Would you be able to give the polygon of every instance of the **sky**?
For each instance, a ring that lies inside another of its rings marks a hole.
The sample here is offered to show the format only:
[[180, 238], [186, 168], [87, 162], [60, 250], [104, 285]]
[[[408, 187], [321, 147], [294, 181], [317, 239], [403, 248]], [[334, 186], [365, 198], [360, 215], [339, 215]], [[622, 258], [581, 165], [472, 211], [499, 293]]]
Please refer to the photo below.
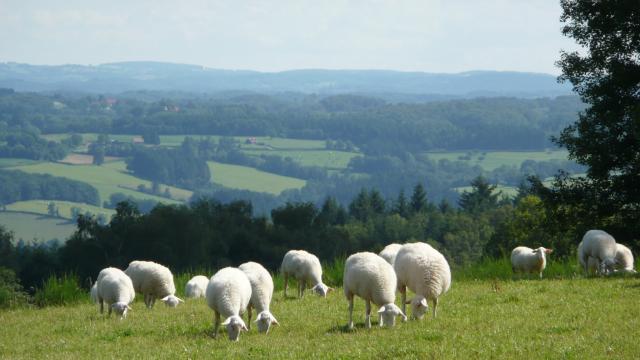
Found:
[[157, 61], [194, 64], [212, 68], [275, 71], [316, 68], [333, 69], [380, 69], [450, 73], [474, 70], [522, 71], [558, 74], [560, 70], [555, 65], [561, 49], [575, 50], [575, 43], [561, 35], [559, 0], [315, 0], [225, 0], [108, 0], [0, 0], [0, 62], [15, 62], [35, 64], [96, 64], [124, 61]]

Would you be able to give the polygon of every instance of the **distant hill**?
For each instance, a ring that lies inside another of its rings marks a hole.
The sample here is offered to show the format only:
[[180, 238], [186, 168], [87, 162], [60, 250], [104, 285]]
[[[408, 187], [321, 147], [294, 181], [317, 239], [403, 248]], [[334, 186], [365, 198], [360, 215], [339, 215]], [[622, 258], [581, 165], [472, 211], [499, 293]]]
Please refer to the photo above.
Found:
[[18, 91], [71, 91], [95, 93], [118, 93], [137, 90], [178, 91], [209, 93], [234, 90], [266, 93], [273, 92], [295, 92], [329, 94], [353, 93], [368, 94], [385, 94], [428, 95], [439, 95], [435, 98], [456, 98], [486, 96], [536, 97], [565, 95], [571, 93], [570, 85], [557, 83], [554, 75], [536, 73], [484, 71], [474, 71], [455, 74], [445, 74], [375, 70], [295, 70], [271, 73], [252, 71], [220, 70], [191, 65], [155, 62], [122, 62], [94, 66], [76, 65], [44, 66], [13, 63], [0, 63], [0, 87], [12, 88]]

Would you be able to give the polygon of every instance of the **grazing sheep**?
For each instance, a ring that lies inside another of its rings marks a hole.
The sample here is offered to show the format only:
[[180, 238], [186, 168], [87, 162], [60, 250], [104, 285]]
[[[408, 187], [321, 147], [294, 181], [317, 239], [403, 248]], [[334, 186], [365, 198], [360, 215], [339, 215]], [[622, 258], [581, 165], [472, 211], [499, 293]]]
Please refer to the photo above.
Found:
[[135, 297], [135, 293], [131, 279], [120, 269], [110, 267], [102, 270], [99, 274], [96, 283], [96, 293], [97, 301], [100, 305], [100, 313], [102, 314], [104, 310], [104, 302], [108, 307], [108, 315], [111, 315], [112, 309], [121, 319], [126, 318], [127, 310], [131, 310], [128, 304], [132, 303]]
[[392, 266], [393, 266], [398, 252], [402, 245], [396, 243], [393, 243], [388, 245], [378, 254], [385, 260]]
[[132, 280], [136, 292], [140, 293], [144, 295], [144, 301], [147, 308], [151, 309], [154, 305], [156, 298], [158, 298], [170, 307], [176, 307], [179, 303], [184, 301], [174, 295], [176, 291], [171, 271], [166, 267], [151, 261], [132, 261], [129, 265], [125, 272]]
[[206, 276], [198, 275], [193, 277], [186, 283], [185, 288], [185, 294], [186, 298], [196, 298], [205, 297], [206, 290], [209, 280]]
[[553, 250], [540, 247], [535, 250], [524, 246], [519, 246], [512, 250], [511, 257], [512, 269], [514, 273], [521, 272], [528, 273], [538, 273], [540, 278], [542, 278], [542, 274], [546, 266], [546, 258], [545, 254], [549, 254], [553, 252]]
[[248, 331], [246, 326], [240, 315], [243, 313], [249, 304], [252, 293], [251, 284], [244, 272], [236, 268], [227, 267], [218, 271], [209, 281], [206, 291], [206, 298], [208, 306], [215, 312], [214, 327], [214, 338], [216, 338], [220, 322], [221, 315], [227, 319], [221, 324], [226, 326], [229, 340], [234, 341], [238, 341], [241, 330]]
[[634, 266], [634, 258], [632, 253], [630, 249], [624, 245], [617, 243], [616, 246], [616, 253], [615, 260], [616, 264], [615, 266], [617, 271], [621, 272], [636, 273]]
[[380, 307], [378, 311], [379, 317], [379, 325], [391, 327], [395, 325], [395, 316], [401, 316], [406, 321], [406, 316], [395, 303], [395, 292], [397, 284], [397, 279], [393, 268], [385, 259], [371, 252], [360, 252], [350, 256], [346, 260], [343, 279], [343, 286], [345, 295], [349, 303], [349, 320], [348, 327], [353, 329], [353, 306], [354, 294], [365, 300], [366, 308], [365, 327], [370, 329], [371, 325], [370, 317], [371, 307], [371, 302]]
[[271, 325], [279, 325], [275, 317], [270, 312], [269, 308], [273, 293], [274, 286], [272, 278], [268, 271], [261, 265], [255, 262], [248, 262], [239, 266], [240, 270], [245, 273], [250, 282], [252, 291], [249, 305], [247, 311], [247, 323], [249, 330], [251, 327], [252, 307], [256, 309], [257, 317], [256, 321], [259, 332], [269, 333], [268, 332]]
[[89, 277], [88, 280], [89, 285], [90, 289], [90, 299], [92, 303], [96, 304], [98, 303], [97, 298], [97, 282], [95, 283], [93, 283], [91, 277]]
[[616, 243], [614, 238], [607, 233], [601, 230], [588, 230], [585, 234], [578, 247], [578, 258], [579, 262], [583, 267], [585, 272], [589, 274], [589, 262], [597, 261], [597, 274], [606, 275], [614, 270], [616, 254]]
[[291, 250], [285, 254], [281, 267], [281, 272], [284, 278], [284, 296], [287, 297], [287, 289], [289, 276], [295, 277], [298, 282], [298, 297], [301, 298], [308, 282], [312, 287], [312, 291], [320, 296], [326, 297], [329, 291], [332, 291], [333, 289], [322, 283], [322, 268], [319, 259], [314, 255], [302, 250]]
[[398, 289], [402, 295], [402, 312], [406, 314], [405, 307], [407, 303], [406, 298], [406, 291], [407, 287], [417, 295], [410, 301], [412, 307], [412, 316], [417, 319], [421, 319], [428, 308], [427, 300], [433, 301], [433, 317], [437, 317], [437, 312], [438, 298], [450, 288], [451, 282], [451, 274], [449, 264], [442, 254], [426, 243], [417, 242], [415, 243], [404, 244], [398, 252], [394, 265], [398, 281]]

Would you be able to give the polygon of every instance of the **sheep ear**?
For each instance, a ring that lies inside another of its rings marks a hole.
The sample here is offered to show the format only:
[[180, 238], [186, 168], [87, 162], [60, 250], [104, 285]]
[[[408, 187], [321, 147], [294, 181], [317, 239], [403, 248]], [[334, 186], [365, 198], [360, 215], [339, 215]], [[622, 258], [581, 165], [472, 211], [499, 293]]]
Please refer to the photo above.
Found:
[[167, 296], [166, 296], [161, 299], [160, 300], [164, 302], [168, 301], [170, 295], [169, 295]]
[[423, 298], [420, 302], [419, 304], [425, 307], [429, 307], [428, 306], [427, 302], [425, 298]]
[[333, 289], [335, 288], [330, 287], [328, 287], [327, 292], [328, 293], [335, 290]]
[[386, 309], [385, 310], [385, 306], [383, 306], [376, 312], [380, 313], [384, 313]]
[[226, 319], [221, 325], [225, 326], [229, 324], [231, 320], [230, 316], [229, 318]]
[[127, 309], [130, 311], [134, 310], [128, 305], [127, 304]]
[[280, 325], [276, 319], [276, 318], [272, 316], [272, 319], [271, 324], [278, 326]]
[[184, 303], [185, 301], [183, 299], [176, 297], [176, 299], [180, 302]]
[[248, 329], [245, 324], [241, 324], [241, 332], [242, 330], [244, 331], [248, 331]]
[[545, 253], [549, 254], [552, 253], [553, 253], [553, 249], [545, 249]]

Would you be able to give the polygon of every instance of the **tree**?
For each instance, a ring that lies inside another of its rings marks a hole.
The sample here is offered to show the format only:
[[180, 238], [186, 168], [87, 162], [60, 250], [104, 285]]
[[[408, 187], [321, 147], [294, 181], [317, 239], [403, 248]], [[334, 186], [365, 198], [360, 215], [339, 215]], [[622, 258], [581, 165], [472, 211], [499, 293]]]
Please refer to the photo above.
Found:
[[49, 202], [47, 207], [48, 213], [48, 215], [53, 217], [57, 216], [58, 211], [57, 210], [56, 206], [54, 202]]
[[471, 183], [472, 191], [465, 191], [460, 195], [459, 204], [464, 211], [471, 213], [480, 213], [497, 207], [498, 203], [498, 198], [501, 193], [500, 191], [493, 193], [496, 189], [496, 185], [490, 185], [484, 177], [478, 175]]
[[628, 229], [629, 234], [638, 233], [640, 205], [640, 163], [638, 157], [640, 150], [640, 28], [640, 7], [637, 0], [602, 1], [580, 0], [561, 0], [563, 34], [574, 39], [585, 51], [563, 52], [558, 63], [562, 70], [561, 80], [570, 82], [588, 108], [580, 114], [577, 122], [565, 128], [555, 141], [568, 149], [570, 158], [588, 167], [586, 178], [570, 179], [556, 179], [560, 186], [555, 197], [558, 201], [572, 200], [580, 219], [589, 219], [592, 225], [605, 222], [634, 225]]
[[98, 166], [103, 164], [105, 159], [105, 154], [104, 147], [102, 146], [98, 146], [94, 148], [93, 157], [93, 164]]
[[406, 219], [409, 215], [409, 205], [407, 202], [406, 195], [405, 197], [404, 189], [402, 189], [399, 193], [396, 201], [394, 205], [393, 212], [398, 214]]
[[418, 183], [414, 188], [413, 193], [411, 197], [410, 206], [412, 213], [418, 213], [426, 211], [428, 205], [426, 193], [422, 184]]
[[149, 132], [145, 132], [142, 136], [145, 144], [156, 145], [160, 145], [161, 141], [159, 136], [157, 132], [155, 131], [147, 131]]

